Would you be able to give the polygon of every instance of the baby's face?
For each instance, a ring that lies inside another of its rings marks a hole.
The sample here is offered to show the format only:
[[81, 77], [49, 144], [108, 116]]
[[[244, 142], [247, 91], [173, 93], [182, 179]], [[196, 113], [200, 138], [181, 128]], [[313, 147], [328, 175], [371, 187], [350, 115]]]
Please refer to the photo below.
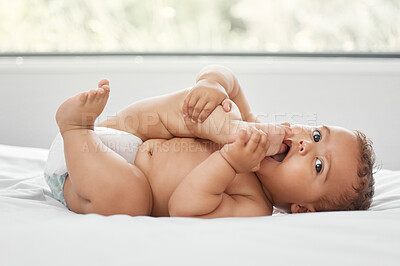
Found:
[[340, 127], [326, 126], [311, 127], [298, 125], [292, 126], [294, 136], [283, 141], [291, 148], [281, 162], [280, 156], [268, 157], [261, 162], [261, 166], [257, 174], [263, 184], [267, 194], [272, 200], [275, 205], [286, 210], [290, 210], [291, 204], [300, 204], [313, 207], [322, 196], [326, 196], [330, 199], [334, 199], [340, 195], [344, 190], [348, 191], [355, 182], [358, 160], [358, 144], [356, 136], [353, 132]]

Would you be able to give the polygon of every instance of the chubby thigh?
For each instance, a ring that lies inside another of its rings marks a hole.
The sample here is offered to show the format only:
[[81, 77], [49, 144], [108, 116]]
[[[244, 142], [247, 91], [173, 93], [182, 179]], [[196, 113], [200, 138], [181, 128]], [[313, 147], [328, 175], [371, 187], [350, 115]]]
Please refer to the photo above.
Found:
[[[117, 193], [120, 198], [132, 200], [132, 191], [139, 190], [136, 196], [135, 201], [147, 201], [151, 200], [151, 193], [147, 179], [141, 171], [131, 164], [135, 159], [138, 148], [142, 141], [134, 135], [112, 129], [100, 128], [95, 128], [95, 134], [72, 136], [73, 140], [73, 145], [84, 137], [88, 138], [81, 147], [74, 152], [73, 156], [81, 158], [82, 164], [78, 169], [78, 172], [74, 171], [75, 175], [71, 177], [66, 164], [63, 138], [59, 134], [52, 143], [49, 153], [49, 157], [45, 167], [45, 176], [53, 195], [53, 197], [74, 211], [80, 213], [97, 212], [101, 209], [102, 214], [106, 214], [107, 204], [110, 212], [116, 205], [123, 209], [128, 209], [116, 203], [112, 199]], [[89, 159], [94, 159], [93, 162], [99, 163], [99, 167], [112, 161], [116, 161], [119, 165], [111, 164], [111, 168], [118, 168], [99, 172], [96, 170], [84, 173], [83, 179], [92, 180], [85, 189], [80, 185], [82, 180], [79, 180], [81, 174], [87, 166]], [[93, 143], [91, 150], [88, 149], [87, 143]], [[105, 207], [100, 208], [100, 201], [103, 201]], [[95, 201], [97, 207], [92, 208]], [[68, 142], [66, 146], [72, 146]], [[122, 195], [126, 190], [126, 196]], [[133, 213], [130, 209], [128, 212]], [[110, 203], [114, 203], [112, 207]], [[144, 193], [145, 195], [139, 196]]]
[[98, 176], [100, 182], [104, 183], [87, 196], [87, 193], [81, 193], [82, 189], [72, 185], [73, 175], [71, 178], [67, 177], [64, 187], [64, 195], [66, 203], [69, 209], [77, 213], [95, 213], [103, 215], [108, 215], [123, 214], [135, 216], [150, 215], [152, 208], [152, 192], [147, 178], [139, 168], [128, 163], [125, 167], [121, 167], [110, 169], [111, 171], [102, 176]]

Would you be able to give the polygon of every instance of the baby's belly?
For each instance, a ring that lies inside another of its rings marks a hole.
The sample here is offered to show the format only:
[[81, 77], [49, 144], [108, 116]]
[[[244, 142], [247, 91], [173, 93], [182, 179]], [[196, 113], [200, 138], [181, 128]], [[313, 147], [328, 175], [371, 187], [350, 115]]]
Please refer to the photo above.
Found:
[[147, 177], [150, 183], [153, 195], [153, 207], [152, 216], [169, 216], [168, 209], [168, 202], [175, 189], [188, 173], [208, 157], [215, 151], [220, 149], [220, 145], [214, 143], [210, 141], [188, 138], [175, 138], [168, 140], [163, 140], [155, 139], [144, 142], [140, 147], [135, 160], [135, 165], [139, 167]]

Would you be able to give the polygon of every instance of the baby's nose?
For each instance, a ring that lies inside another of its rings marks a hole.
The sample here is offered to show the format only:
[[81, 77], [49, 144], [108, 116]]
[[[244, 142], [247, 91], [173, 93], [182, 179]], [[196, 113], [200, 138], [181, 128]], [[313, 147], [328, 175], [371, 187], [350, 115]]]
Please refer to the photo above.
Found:
[[310, 144], [311, 144], [309, 141], [305, 140], [300, 140], [299, 143], [299, 153], [303, 155], [307, 154], [310, 148]]

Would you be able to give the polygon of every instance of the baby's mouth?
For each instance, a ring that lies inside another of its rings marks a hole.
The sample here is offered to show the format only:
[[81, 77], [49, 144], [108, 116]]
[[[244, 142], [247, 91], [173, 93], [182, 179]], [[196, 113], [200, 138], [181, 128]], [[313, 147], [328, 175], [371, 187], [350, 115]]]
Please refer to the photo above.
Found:
[[274, 160], [274, 161], [281, 162], [285, 159], [290, 150], [291, 146], [291, 141], [289, 140], [284, 140], [283, 143], [284, 144], [286, 145], [286, 149], [282, 152], [278, 154], [270, 156], [268, 157], [270, 158]]

